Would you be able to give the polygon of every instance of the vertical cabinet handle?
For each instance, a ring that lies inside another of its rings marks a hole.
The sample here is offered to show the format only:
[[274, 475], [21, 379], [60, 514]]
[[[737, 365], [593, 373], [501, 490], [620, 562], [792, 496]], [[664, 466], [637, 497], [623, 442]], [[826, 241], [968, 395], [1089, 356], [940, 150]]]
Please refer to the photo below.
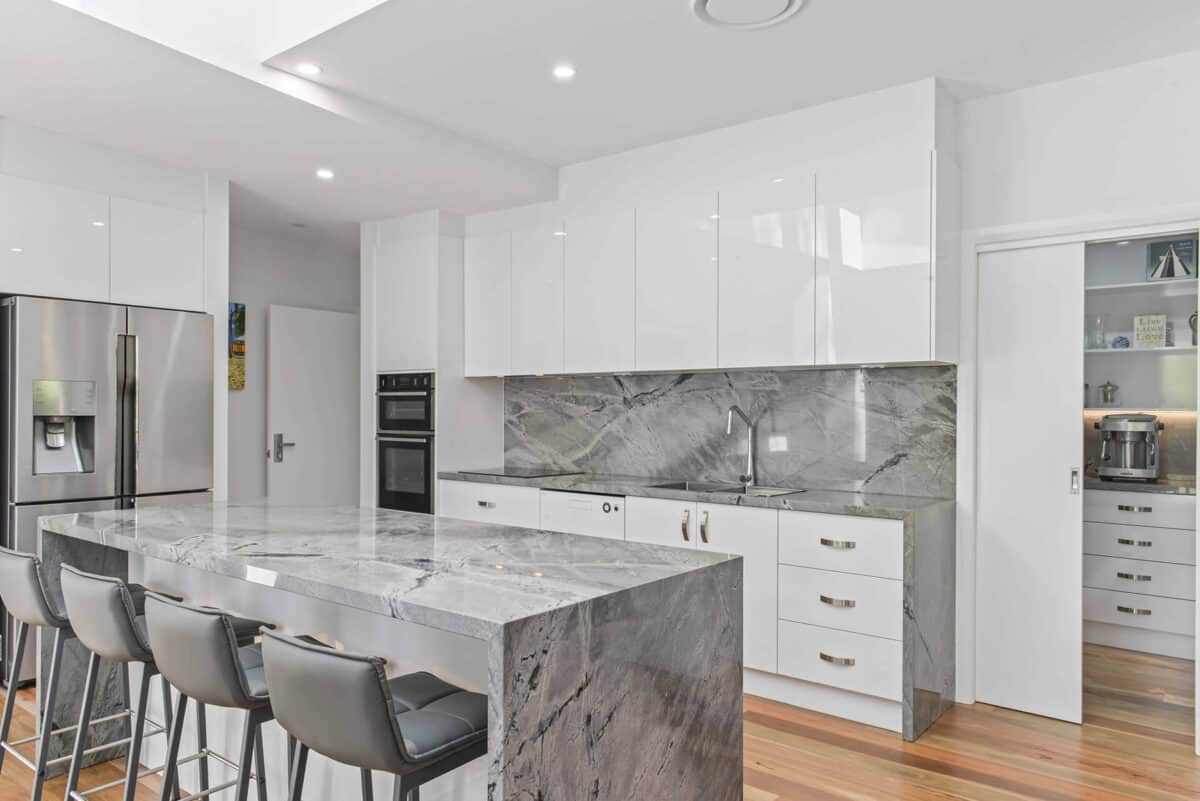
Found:
[[701, 514], [700, 531], [701, 542], [706, 544], [709, 542], [708, 535], [709, 513], [706, 511]]
[[681, 520], [681, 529], [682, 537], [685, 542], [690, 542], [689, 528], [690, 524], [690, 510], [684, 509]]
[[1079, 494], [1081, 490], [1081, 470], [1077, 467], [1073, 467], [1070, 472], [1070, 494]]

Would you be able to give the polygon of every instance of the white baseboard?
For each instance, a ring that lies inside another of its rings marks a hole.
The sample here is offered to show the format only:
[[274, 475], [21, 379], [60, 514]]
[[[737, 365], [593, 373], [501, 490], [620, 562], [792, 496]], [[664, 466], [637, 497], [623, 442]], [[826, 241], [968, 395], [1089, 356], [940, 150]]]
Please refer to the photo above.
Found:
[[1191, 660], [1195, 660], [1195, 637], [1165, 632], [1160, 632], [1096, 621], [1083, 621], [1083, 642], [1091, 643], [1146, 653]]
[[744, 692], [810, 710], [897, 732], [902, 732], [903, 709], [901, 703], [779, 675], [746, 669], [744, 673]]

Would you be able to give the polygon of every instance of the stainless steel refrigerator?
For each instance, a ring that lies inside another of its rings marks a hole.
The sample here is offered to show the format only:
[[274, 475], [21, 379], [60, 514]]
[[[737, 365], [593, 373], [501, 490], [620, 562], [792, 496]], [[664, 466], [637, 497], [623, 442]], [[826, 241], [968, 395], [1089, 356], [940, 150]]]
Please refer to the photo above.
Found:
[[[4, 458], [0, 543], [21, 551], [37, 550], [36, 520], [44, 515], [203, 499], [213, 485], [213, 319], [207, 314], [28, 297], [9, 297], [0, 302], [0, 355], [3, 359], [0, 393], [0, 453]], [[12, 619], [3, 614], [4, 678], [10, 675]], [[22, 682], [34, 678], [34, 649], [28, 649], [17, 679]]]

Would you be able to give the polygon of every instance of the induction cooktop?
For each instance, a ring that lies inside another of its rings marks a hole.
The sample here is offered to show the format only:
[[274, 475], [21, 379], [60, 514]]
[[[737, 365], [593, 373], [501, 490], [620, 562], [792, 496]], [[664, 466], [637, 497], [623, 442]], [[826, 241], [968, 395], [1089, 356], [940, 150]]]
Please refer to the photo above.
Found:
[[550, 467], [510, 467], [487, 468], [474, 470], [459, 470], [461, 474], [474, 475], [497, 476], [513, 478], [539, 478], [574, 475], [579, 475], [583, 471], [573, 471]]

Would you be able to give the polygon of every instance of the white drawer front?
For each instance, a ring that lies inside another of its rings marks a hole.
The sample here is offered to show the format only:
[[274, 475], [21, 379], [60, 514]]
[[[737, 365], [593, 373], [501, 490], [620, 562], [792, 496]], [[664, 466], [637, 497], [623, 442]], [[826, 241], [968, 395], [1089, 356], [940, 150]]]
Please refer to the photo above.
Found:
[[1085, 620], [1102, 622], [1185, 635], [1193, 635], [1195, 622], [1195, 602], [1099, 589], [1085, 588], [1083, 592], [1083, 616]]
[[1084, 520], [1089, 522], [1112, 523], [1123, 523], [1136, 525], [1196, 530], [1196, 496], [1097, 490], [1087, 490], [1084, 494]]
[[902, 698], [902, 645], [899, 641], [834, 630], [787, 621], [779, 621], [779, 673], [797, 678], [897, 701]]
[[1083, 572], [1083, 583], [1085, 587], [1104, 589], [1188, 600], [1195, 600], [1195, 566], [1190, 566], [1113, 557], [1086, 555], [1084, 559]]
[[903, 579], [903, 525], [902, 521], [850, 516], [782, 511], [780, 515], [780, 563], [894, 579]]
[[540, 524], [540, 511], [539, 492], [538, 488], [443, 480], [439, 482], [438, 512], [441, 516], [488, 522], [504, 525], [538, 528]]
[[1130, 558], [1179, 564], [1194, 565], [1196, 552], [1196, 533], [1191, 531], [1128, 525], [1089, 522], [1084, 524], [1084, 554]]
[[781, 619], [899, 640], [903, 639], [903, 582], [896, 580], [784, 565], [779, 567], [779, 615]]

